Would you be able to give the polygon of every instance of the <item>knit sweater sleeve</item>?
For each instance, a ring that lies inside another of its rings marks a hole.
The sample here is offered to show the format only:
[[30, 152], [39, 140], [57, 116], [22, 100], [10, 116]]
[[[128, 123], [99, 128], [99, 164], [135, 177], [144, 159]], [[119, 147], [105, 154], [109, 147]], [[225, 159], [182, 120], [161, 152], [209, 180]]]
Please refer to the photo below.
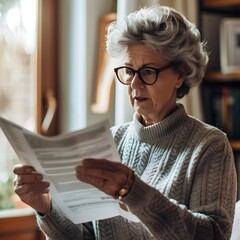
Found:
[[80, 239], [89, 240], [95, 240], [93, 226], [91, 222], [82, 224], [75, 224], [66, 217], [58, 206], [53, 202], [51, 212], [44, 216], [43, 217], [38, 214], [36, 214], [37, 221], [40, 228], [43, 232], [45, 235], [47, 240], [75, 240], [77, 239], [82, 240]]
[[140, 178], [136, 176], [135, 182], [130, 192], [123, 200], [129, 207], [132, 212], [138, 216], [141, 221], [156, 239], [180, 239], [205, 239], [203, 240], [212, 239], [221, 240], [230, 238], [236, 197], [236, 175], [234, 161], [232, 151], [227, 139], [223, 134], [215, 134], [214, 137], [205, 137], [202, 141], [201, 148], [196, 147], [195, 151], [192, 155], [192, 164], [195, 166], [186, 178], [192, 178], [192, 185], [190, 191], [188, 203], [181, 204], [178, 202], [165, 196], [156, 189], [143, 182]]

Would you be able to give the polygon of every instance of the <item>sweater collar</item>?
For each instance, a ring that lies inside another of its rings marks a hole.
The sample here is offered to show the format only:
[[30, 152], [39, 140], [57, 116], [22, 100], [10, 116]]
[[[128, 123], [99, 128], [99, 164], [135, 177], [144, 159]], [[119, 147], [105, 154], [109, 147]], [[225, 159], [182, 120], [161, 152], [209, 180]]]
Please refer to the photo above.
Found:
[[134, 114], [133, 122], [134, 134], [137, 139], [141, 141], [155, 141], [158, 139], [165, 138], [169, 136], [175, 132], [183, 123], [187, 121], [188, 116], [183, 105], [181, 104], [177, 104], [177, 108], [176, 109], [173, 113], [163, 120], [158, 123], [154, 124], [150, 126], [143, 126], [140, 121], [140, 116], [136, 114]]

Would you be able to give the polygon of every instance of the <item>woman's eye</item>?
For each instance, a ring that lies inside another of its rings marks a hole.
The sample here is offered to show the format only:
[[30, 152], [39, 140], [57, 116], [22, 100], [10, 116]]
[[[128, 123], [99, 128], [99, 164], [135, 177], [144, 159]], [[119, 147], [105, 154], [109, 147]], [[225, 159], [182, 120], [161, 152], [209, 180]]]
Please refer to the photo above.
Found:
[[156, 72], [152, 69], [148, 68], [144, 68], [143, 70], [142, 68], [141, 74], [145, 76], [154, 75], [155, 73]]
[[125, 71], [126, 75], [131, 76], [135, 75], [134, 74], [133, 71], [132, 71], [129, 69], [128, 69]]

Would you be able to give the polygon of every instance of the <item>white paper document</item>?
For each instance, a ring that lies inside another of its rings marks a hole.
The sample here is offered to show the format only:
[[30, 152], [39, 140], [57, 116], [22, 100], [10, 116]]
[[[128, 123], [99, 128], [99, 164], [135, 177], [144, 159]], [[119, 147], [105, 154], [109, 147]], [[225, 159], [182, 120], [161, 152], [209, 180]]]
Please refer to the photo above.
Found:
[[119, 202], [91, 185], [82, 182], [77, 179], [75, 175], [75, 167], [81, 164], [82, 159], [89, 157], [98, 158], [103, 158], [121, 162], [113, 139], [107, 121], [76, 131], [52, 137], [46, 137], [28, 130], [12, 122], [0, 117], [0, 125], [2, 129], [16, 153], [21, 163], [31, 165], [39, 172], [43, 174], [45, 180], [50, 181], [50, 192], [54, 201], [70, 220], [76, 224], [91, 221], [109, 218], [120, 215], [134, 221], [138, 221], [137, 217], [129, 212], [122, 210], [119, 205]]

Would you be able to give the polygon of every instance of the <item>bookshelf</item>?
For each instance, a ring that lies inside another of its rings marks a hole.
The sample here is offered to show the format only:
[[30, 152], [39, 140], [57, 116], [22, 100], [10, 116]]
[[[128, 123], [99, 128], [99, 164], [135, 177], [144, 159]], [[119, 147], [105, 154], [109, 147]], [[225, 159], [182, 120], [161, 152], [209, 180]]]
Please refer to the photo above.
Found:
[[214, 9], [221, 10], [223, 8], [227, 8], [231, 9], [233, 7], [238, 7], [240, 6], [239, 1], [240, 0], [203, 0], [202, 3], [203, 9]]
[[[203, 106], [204, 120], [212, 125], [217, 127], [227, 133], [231, 145], [234, 153], [235, 162], [238, 178], [238, 194], [237, 199], [240, 200], [240, 122], [240, 67], [229, 73], [224, 73], [221, 59], [223, 51], [221, 44], [221, 23], [225, 18], [240, 19], [240, 0], [199, 0], [199, 28], [201, 32], [203, 40], [207, 41], [208, 51], [210, 54], [210, 59], [207, 71], [201, 87], [201, 97]], [[240, 32], [238, 35], [238, 43], [237, 48], [240, 49]]]
[[240, 70], [229, 73], [223, 73], [221, 67], [221, 49], [220, 38], [221, 40], [220, 25], [222, 20], [228, 18], [240, 18], [239, 11], [240, 13], [240, 0], [199, 0], [199, 27], [203, 38], [208, 44], [208, 50], [210, 53], [210, 60], [206, 75], [202, 83], [201, 94], [205, 121], [219, 128], [227, 133], [234, 152], [240, 152]]
[[239, 151], [240, 153], [240, 141], [238, 140], [230, 140], [230, 143], [232, 147], [235, 151]]

